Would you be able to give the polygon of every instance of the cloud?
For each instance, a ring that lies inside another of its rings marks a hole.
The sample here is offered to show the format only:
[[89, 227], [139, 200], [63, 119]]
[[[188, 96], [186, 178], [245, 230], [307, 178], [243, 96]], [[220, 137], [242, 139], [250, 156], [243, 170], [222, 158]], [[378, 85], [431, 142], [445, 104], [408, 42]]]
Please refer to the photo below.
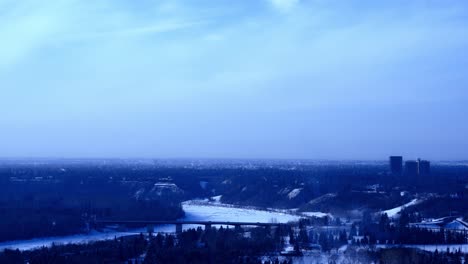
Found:
[[[128, 5], [115, 5], [115, 1], [89, 2], [84, 2], [72, 0], [53, 0], [45, 2], [39, 2], [31, 0], [26, 0], [21, 2], [11, 1], [2, 2], [3, 11], [0, 15], [2, 22], [0, 26], [0, 36], [2, 40], [0, 47], [0, 68], [6, 69], [35, 56], [51, 46], [59, 46], [64, 49], [74, 42], [85, 42], [92, 45], [99, 45], [99, 39], [126, 38], [131, 38], [171, 32], [200, 26], [208, 21], [195, 18], [176, 15], [179, 10], [175, 4], [168, 10], [166, 2], [161, 2], [160, 9], [156, 8], [152, 15], [140, 20], [138, 13], [144, 10], [131, 10]], [[170, 10], [173, 15], [169, 17], [156, 14], [162, 9], [166, 12]]]
[[300, 0], [267, 0], [270, 1], [273, 6], [277, 9], [284, 12], [290, 11], [292, 9], [297, 5], [299, 4]]
[[14, 4], [10, 2], [6, 9], [1, 16], [2, 22], [0, 26], [0, 36], [2, 40], [0, 47], [0, 67], [6, 67], [19, 61], [25, 58], [38, 48], [46, 44], [57, 34], [61, 32], [63, 28], [62, 23], [65, 22], [66, 8], [62, 5], [58, 4], [53, 1], [48, 2], [43, 5], [39, 5], [34, 1], [30, 1], [26, 0], [19, 3]]
[[[195, 4], [181, 1], [93, 1], [55, 1], [41, 2], [26, 0], [2, 6], [0, 32], [0, 83], [2, 98], [6, 98], [0, 106], [0, 112], [10, 113], [0, 119], [4, 135], [1, 145], [9, 146], [12, 153], [49, 151], [77, 156], [88, 153], [82, 146], [96, 145], [95, 153], [128, 156], [130, 152], [149, 156], [184, 153], [188, 156], [206, 155], [210, 156], [311, 157], [321, 151], [328, 157], [340, 152], [352, 157], [351, 148], [378, 154], [384, 147], [371, 147], [391, 135], [400, 124], [414, 140], [421, 140], [416, 135], [421, 134], [435, 142], [443, 142], [443, 132], [431, 130], [427, 124], [438, 123], [447, 135], [454, 131], [468, 131], [468, 127], [448, 120], [462, 119], [459, 105], [468, 98], [467, 83], [468, 58], [465, 51], [468, 46], [466, 20], [463, 7], [441, 4], [435, 6], [419, 4], [408, 6], [404, 5], [337, 1], [199, 1]], [[368, 144], [355, 148], [353, 139], [368, 133]], [[118, 153], [112, 152], [120, 142], [130, 142]], [[50, 149], [45, 148], [36, 141], [50, 142]], [[437, 116], [437, 121], [427, 120], [424, 116]], [[29, 135], [26, 131], [42, 131], [37, 135]], [[256, 149], [255, 153], [246, 153], [243, 149]], [[398, 146], [408, 139], [401, 136]], [[347, 151], [340, 146], [349, 146]]]

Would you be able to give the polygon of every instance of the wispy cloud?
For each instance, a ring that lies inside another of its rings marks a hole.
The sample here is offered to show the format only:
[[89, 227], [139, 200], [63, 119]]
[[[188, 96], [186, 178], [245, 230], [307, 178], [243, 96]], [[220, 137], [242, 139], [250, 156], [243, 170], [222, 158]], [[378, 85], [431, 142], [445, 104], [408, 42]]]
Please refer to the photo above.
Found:
[[12, 1], [3, 3], [6, 9], [1, 13], [0, 36], [2, 40], [0, 47], [0, 67], [5, 67], [27, 57], [38, 48], [47, 43], [55, 36], [63, 30], [62, 24], [66, 15], [64, 6], [52, 1], [48, 2], [43, 5], [38, 4], [38, 2], [25, 0], [20, 2]]
[[[43, 131], [22, 146], [23, 151], [40, 152], [42, 148], [33, 141], [51, 141], [55, 150], [70, 150], [70, 156], [86, 153], [81, 146], [92, 142], [103, 156], [116, 149], [111, 142], [135, 142], [134, 147], [147, 155], [177, 155], [177, 151], [196, 156], [204, 144], [203, 153], [209, 156], [255, 156], [280, 157], [286, 152], [290, 156], [311, 157], [320, 150], [331, 155], [342, 150], [334, 141], [369, 154], [379, 152], [371, 143], [357, 147], [350, 137], [371, 132], [375, 143], [393, 135], [398, 124], [403, 124], [411, 138], [416, 139], [421, 135], [434, 142], [443, 140], [443, 132], [431, 130], [424, 122], [437, 122], [446, 131], [468, 131], [468, 127], [455, 120], [462, 117], [459, 107], [468, 97], [467, 85], [468, 58], [465, 51], [468, 47], [468, 24], [466, 4], [438, 1], [413, 1], [411, 5], [398, 1], [297, 1], [293, 0], [217, 1], [110, 1], [51, 0], [46, 2], [5, 0], [0, 2], [0, 90], [5, 102], [0, 105], [0, 112], [10, 113], [1, 117], [2, 134], [0, 145], [7, 146], [14, 152], [25, 129]], [[242, 152], [243, 141], [255, 146], [256, 153]], [[408, 140], [402, 136], [395, 144], [403, 149]], [[61, 138], [60, 144], [53, 144], [54, 138]], [[424, 116], [437, 116], [430, 121]], [[454, 135], [453, 140], [466, 140]], [[347, 131], [345, 136], [336, 131]]]
[[289, 11], [299, 4], [300, 0], [268, 0], [274, 7], [281, 11], [285, 12]]
[[[92, 41], [97, 38], [106, 39], [117, 37], [135, 37], [147, 35], [165, 33], [195, 27], [207, 23], [208, 20], [194, 19], [177, 15], [176, 5], [170, 9], [174, 14], [171, 18], [159, 17], [155, 14], [154, 18], [139, 19], [135, 11], [125, 10], [125, 7], [119, 7], [113, 6], [112, 1], [104, 1], [98, 4], [88, 3], [71, 0], [39, 2], [30, 0], [20, 2], [8, 1], [2, 3], [5, 8], [0, 14], [0, 18], [3, 23], [0, 26], [0, 35], [3, 40], [0, 47], [0, 67], [7, 67], [23, 60], [44, 48], [51, 45], [59, 45], [63, 47], [62, 42], [77, 41]], [[168, 11], [167, 3], [162, 2], [159, 9], [155, 8], [155, 12], [162, 9]]]

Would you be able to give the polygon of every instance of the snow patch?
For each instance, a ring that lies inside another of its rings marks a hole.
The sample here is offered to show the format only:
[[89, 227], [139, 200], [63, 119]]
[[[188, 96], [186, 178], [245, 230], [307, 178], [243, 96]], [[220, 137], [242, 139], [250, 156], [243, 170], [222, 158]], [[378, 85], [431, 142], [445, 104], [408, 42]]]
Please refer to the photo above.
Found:
[[319, 204], [333, 198], [337, 196], [337, 194], [335, 193], [329, 193], [314, 199], [308, 202], [310, 205], [314, 205]]
[[219, 196], [214, 196], [210, 198], [216, 203], [220, 203], [222, 196], [223, 195], [217, 195]]
[[382, 214], [384, 214], [386, 213], [388, 217], [393, 218], [391, 217], [396, 217], [404, 208], [408, 207], [413, 206], [421, 202], [421, 201], [417, 199], [413, 199], [412, 201], [408, 203], [398, 207], [391, 209], [383, 211]]
[[227, 179], [225, 180], [221, 183], [227, 185], [228, 184], [232, 184], [232, 181], [229, 179]]
[[319, 212], [302, 212], [303, 215], [310, 217], [317, 217], [319, 218], [328, 217], [326, 216], [331, 217], [331, 215], [327, 213]]
[[50, 237], [33, 239], [27, 240], [9, 241], [0, 243], [0, 251], [3, 251], [5, 249], [9, 249], [30, 250], [42, 247], [49, 247], [53, 245], [51, 244], [60, 245], [74, 243], [80, 244], [94, 241], [103, 240], [108, 240], [113, 239], [116, 237], [126, 236], [134, 234], [139, 234], [146, 231], [145, 229], [141, 229], [130, 232], [116, 232], [118, 231], [100, 232], [94, 231], [88, 234], [81, 234], [59, 237]]
[[295, 189], [290, 192], [289, 191], [288, 197], [289, 199], [293, 199], [294, 198], [298, 195], [299, 195], [303, 188], [297, 188]]
[[204, 221], [226, 221], [249, 222], [269, 222], [286, 223], [292, 221], [299, 221], [300, 216], [279, 212], [268, 211], [226, 206], [221, 206], [209, 203], [205, 204], [191, 201], [188, 201], [181, 204], [185, 212], [185, 216], [183, 220]]

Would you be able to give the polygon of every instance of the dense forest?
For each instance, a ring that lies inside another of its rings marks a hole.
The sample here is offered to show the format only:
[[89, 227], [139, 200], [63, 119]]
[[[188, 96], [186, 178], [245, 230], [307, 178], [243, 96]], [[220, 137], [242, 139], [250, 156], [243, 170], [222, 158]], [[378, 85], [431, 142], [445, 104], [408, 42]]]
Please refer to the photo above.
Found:
[[53, 264], [68, 263], [171, 263], [258, 263], [261, 256], [266, 255], [280, 247], [281, 242], [279, 235], [271, 235], [271, 231], [263, 228], [252, 229], [251, 236], [246, 237], [232, 229], [215, 228], [205, 231], [200, 228], [185, 231], [177, 236], [169, 234], [165, 235], [159, 234], [147, 238], [142, 235], [80, 245], [55, 246], [26, 252], [7, 250], [0, 254], [0, 263], [48, 263]]
[[[199, 228], [184, 231], [176, 236], [171, 234], [161, 234], [146, 236], [142, 234], [128, 237], [85, 244], [60, 245], [28, 251], [6, 250], [0, 253], [0, 263], [20, 264], [25, 263], [35, 264], [104, 263], [115, 263], [150, 264], [154, 263], [169, 264], [201, 263], [266, 264], [291, 264], [297, 256], [282, 257], [278, 253], [278, 249], [282, 247], [284, 243], [283, 235], [289, 233], [287, 229], [274, 231], [263, 228], [252, 229], [247, 237], [243, 232], [224, 228], [204, 230]], [[445, 251], [425, 252], [417, 249], [399, 248], [364, 250], [354, 250], [350, 247], [339, 258], [333, 254], [326, 254], [329, 263], [353, 263], [368, 263], [372, 262], [386, 264], [400, 263], [404, 264], [417, 263], [427, 263], [431, 264], [448, 263], [461, 264], [468, 256], [458, 251]], [[306, 239], [304, 235], [299, 234], [294, 243], [302, 244], [301, 248], [306, 246]], [[325, 239], [318, 239], [319, 243], [325, 247], [330, 242]]]
[[86, 232], [95, 219], [173, 220], [183, 216], [183, 212], [181, 207], [182, 195], [175, 193], [164, 193], [164, 195], [148, 195], [141, 199], [134, 196], [138, 189], [150, 194], [154, 182], [116, 180], [112, 180], [112, 175], [95, 168], [78, 168], [68, 171], [62, 171], [57, 169], [45, 168], [34, 170], [30, 168], [11, 170], [2, 170], [1, 173], [0, 212], [2, 216], [0, 220], [0, 241], [23, 239], [45, 236], [54, 236]]

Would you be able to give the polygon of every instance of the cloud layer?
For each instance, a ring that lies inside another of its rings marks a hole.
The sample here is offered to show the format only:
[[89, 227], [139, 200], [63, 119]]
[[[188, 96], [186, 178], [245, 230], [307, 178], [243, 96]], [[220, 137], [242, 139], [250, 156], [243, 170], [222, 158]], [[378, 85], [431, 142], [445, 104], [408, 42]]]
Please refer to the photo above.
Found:
[[440, 159], [462, 159], [468, 155], [468, 140], [461, 135], [468, 133], [468, 126], [461, 121], [468, 110], [467, 71], [467, 6], [459, 1], [393, 1], [389, 4], [370, 1], [273, 0], [239, 1], [96, 1], [53, 0], [45, 2], [5, 0], [0, 3], [0, 68], [0, 87], [4, 103], [0, 104], [2, 134], [0, 156], [112, 157], [225, 157], [274, 158], [332, 158], [378, 159], [394, 153]]

